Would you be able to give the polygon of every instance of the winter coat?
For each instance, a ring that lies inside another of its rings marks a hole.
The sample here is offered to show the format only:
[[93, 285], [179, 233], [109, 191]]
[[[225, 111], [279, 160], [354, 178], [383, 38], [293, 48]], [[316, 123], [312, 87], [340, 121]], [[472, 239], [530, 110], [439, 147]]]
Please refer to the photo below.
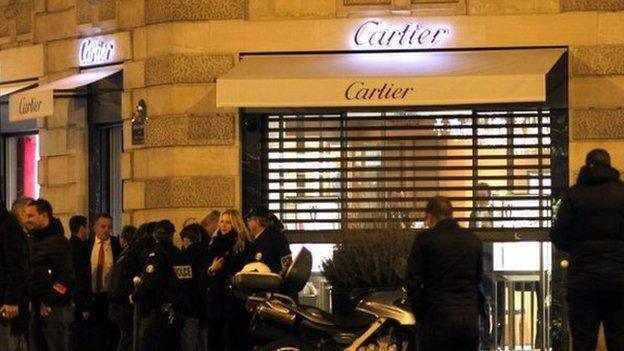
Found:
[[551, 239], [557, 249], [569, 253], [568, 284], [570, 289], [577, 290], [624, 291], [624, 183], [619, 180], [620, 172], [607, 165], [582, 166], [576, 185], [569, 189], [563, 197], [554, 223], [550, 233]]

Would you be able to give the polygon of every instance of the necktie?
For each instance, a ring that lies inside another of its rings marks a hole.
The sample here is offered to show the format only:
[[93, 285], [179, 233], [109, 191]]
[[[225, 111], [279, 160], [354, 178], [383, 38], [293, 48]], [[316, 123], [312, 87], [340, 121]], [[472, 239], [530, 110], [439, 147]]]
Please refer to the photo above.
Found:
[[100, 293], [103, 289], [103, 272], [104, 268], [105, 254], [104, 241], [100, 241], [100, 245], [98, 255], [97, 265], [96, 278], [96, 292]]

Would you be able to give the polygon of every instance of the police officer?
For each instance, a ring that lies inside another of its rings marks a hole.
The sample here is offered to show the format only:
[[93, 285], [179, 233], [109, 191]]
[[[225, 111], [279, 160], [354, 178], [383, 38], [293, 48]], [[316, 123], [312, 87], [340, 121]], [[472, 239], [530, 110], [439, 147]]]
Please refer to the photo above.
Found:
[[[288, 241], [285, 236], [279, 228], [279, 223], [274, 223], [275, 218], [266, 207], [258, 207], [251, 210], [246, 216], [247, 224], [253, 240], [250, 249], [250, 255], [247, 262], [260, 262], [264, 263], [270, 268], [273, 273], [283, 273], [290, 265], [292, 261], [292, 255], [290, 250]], [[273, 216], [274, 220], [270, 220]]]
[[174, 350], [179, 348], [180, 332], [187, 314], [190, 308], [190, 304], [188, 298], [193, 276], [192, 266], [186, 262], [184, 255], [173, 245], [172, 238], [175, 231], [174, 225], [169, 220], [163, 220], [156, 224], [154, 235], [156, 243], [149, 254], [142, 273], [142, 281], [130, 298], [133, 303], [139, 303], [142, 312], [146, 313], [146, 317], [141, 320], [140, 350]]

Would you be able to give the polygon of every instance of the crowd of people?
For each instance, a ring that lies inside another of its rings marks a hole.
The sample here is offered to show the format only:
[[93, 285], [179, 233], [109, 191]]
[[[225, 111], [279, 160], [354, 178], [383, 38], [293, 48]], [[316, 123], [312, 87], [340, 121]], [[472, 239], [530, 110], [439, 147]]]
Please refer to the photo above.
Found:
[[[69, 222], [70, 238], [66, 239], [64, 227], [55, 216], [51, 205], [47, 200], [21, 197], [13, 202], [10, 212], [2, 202], [0, 212], [0, 350], [65, 351], [132, 350], [134, 342], [141, 350], [178, 350], [183, 351], [228, 350], [246, 350], [251, 348], [251, 338], [248, 334], [249, 317], [242, 299], [236, 296], [230, 285], [230, 278], [249, 262], [262, 262], [278, 274], [291, 263], [291, 253], [279, 220], [264, 207], [253, 209], [244, 218], [238, 210], [212, 211], [201, 222], [189, 221], [178, 231], [169, 220], [144, 223], [138, 227], [125, 226], [119, 235], [113, 235], [113, 218], [107, 214], [98, 214], [91, 225], [85, 216], [73, 216]], [[178, 232], [182, 246], [174, 245], [173, 236]]]

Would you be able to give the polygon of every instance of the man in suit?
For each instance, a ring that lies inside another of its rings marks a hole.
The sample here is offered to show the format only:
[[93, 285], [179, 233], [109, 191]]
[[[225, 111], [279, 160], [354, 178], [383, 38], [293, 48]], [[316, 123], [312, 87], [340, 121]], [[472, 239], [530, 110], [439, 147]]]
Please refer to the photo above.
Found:
[[119, 256], [121, 249], [118, 237], [111, 236], [113, 225], [113, 221], [111, 216], [107, 214], [101, 214], [96, 217], [93, 227], [94, 240], [91, 241], [90, 260], [92, 303], [92, 308], [90, 312], [90, 318], [95, 330], [102, 332], [102, 346], [107, 350], [116, 348], [119, 336], [119, 332], [116, 326], [109, 318], [109, 296], [108, 296], [110, 276], [114, 263]]

